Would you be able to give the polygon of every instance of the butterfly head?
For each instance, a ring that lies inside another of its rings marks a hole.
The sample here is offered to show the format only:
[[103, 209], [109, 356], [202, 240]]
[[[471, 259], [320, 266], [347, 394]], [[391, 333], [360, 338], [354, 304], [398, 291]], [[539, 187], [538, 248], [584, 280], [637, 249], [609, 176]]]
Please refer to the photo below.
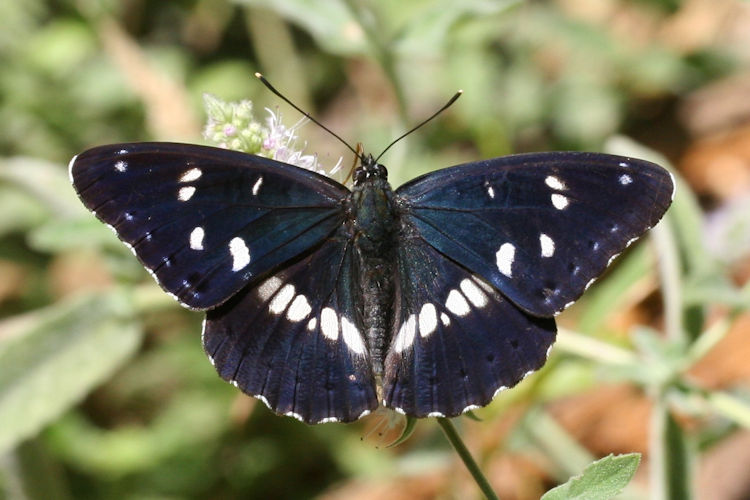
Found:
[[355, 170], [353, 175], [354, 185], [356, 186], [361, 184], [368, 179], [380, 179], [387, 180], [387, 170], [385, 166], [378, 163], [372, 155], [369, 154], [361, 157], [361, 163]]

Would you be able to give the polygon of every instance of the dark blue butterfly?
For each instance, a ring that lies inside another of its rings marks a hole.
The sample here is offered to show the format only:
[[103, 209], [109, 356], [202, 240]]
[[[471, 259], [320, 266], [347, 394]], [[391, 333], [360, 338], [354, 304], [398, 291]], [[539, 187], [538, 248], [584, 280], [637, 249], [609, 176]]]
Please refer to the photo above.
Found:
[[163, 143], [106, 145], [83, 152], [70, 163], [71, 179], [83, 203], [118, 234], [166, 291], [190, 309], [206, 310], [203, 346], [222, 378], [265, 402], [273, 411], [310, 423], [356, 420], [382, 404], [414, 417], [451, 416], [488, 404], [499, 391], [512, 386], [543, 365], [557, 333], [553, 316], [575, 301], [616, 256], [661, 218], [671, 202], [674, 186], [669, 172], [647, 161], [601, 154], [564, 152], [515, 155], [456, 166], [418, 177], [392, 192], [385, 168], [367, 155], [355, 170], [353, 190], [319, 174], [261, 157], [203, 146]]

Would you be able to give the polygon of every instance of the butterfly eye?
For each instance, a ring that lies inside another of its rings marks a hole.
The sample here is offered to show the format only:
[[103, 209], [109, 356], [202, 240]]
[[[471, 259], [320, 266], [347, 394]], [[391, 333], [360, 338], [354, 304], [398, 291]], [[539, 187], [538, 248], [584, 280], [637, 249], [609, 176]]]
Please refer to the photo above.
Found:
[[367, 175], [366, 171], [360, 167], [354, 172], [353, 179], [354, 185], [358, 185], [360, 184], [366, 179]]

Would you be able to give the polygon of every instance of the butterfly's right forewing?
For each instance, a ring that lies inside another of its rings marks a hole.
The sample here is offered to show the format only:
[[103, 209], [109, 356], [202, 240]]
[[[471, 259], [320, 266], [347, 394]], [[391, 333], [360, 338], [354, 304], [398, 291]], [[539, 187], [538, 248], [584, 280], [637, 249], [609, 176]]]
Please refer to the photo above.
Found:
[[481, 161], [440, 170], [409, 182], [395, 191], [401, 200], [402, 216], [426, 242], [442, 254], [483, 277], [512, 302], [533, 315], [544, 317], [553, 316], [580, 297], [589, 284], [603, 272], [614, 257], [660, 220], [671, 202], [674, 186], [670, 173], [655, 164], [641, 160], [596, 153], [552, 152], [515, 155]]

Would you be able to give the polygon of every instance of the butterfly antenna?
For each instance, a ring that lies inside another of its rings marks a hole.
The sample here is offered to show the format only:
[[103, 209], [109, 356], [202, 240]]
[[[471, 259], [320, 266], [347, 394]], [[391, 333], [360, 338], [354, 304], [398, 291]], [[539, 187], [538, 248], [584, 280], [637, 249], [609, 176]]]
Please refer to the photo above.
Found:
[[357, 153], [353, 163], [347, 175], [342, 184], [346, 184], [352, 176], [357, 164], [357, 160], [361, 161], [364, 151], [362, 143], [358, 142], [356, 147]]
[[448, 102], [432, 115], [400, 136], [394, 140], [379, 154], [375, 160], [377, 164], [377, 162], [391, 147], [402, 139], [426, 124], [448, 108], [463, 94], [463, 90], [458, 90]]
[[311, 116], [311, 114], [301, 109], [282, 94], [260, 73], [256, 71], [255, 75], [269, 90], [307, 118], [316, 124], [336, 138], [350, 150], [361, 160], [362, 158], [360, 154], [342, 138], [327, 127]]

